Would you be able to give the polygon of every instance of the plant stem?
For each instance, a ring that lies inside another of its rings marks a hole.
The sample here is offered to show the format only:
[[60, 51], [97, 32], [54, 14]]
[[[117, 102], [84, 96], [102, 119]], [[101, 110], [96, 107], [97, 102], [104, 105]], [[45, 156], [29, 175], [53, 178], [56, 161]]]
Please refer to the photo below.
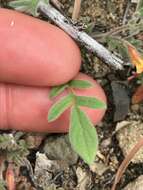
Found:
[[[92, 37], [97, 39], [100, 38], [105, 38], [107, 36], [113, 35], [111, 36], [115, 35], [119, 34], [119, 33], [124, 31], [125, 33], [125, 31], [130, 29], [131, 25], [129, 24], [125, 24], [127, 25], [124, 25], [117, 27], [112, 30], [105, 33], [99, 34], [94, 34], [93, 32]], [[133, 27], [142, 27], [142, 23], [137, 23], [133, 25], [135, 26]]]
[[72, 20], [76, 21], [78, 18], [81, 6], [81, 0], [75, 0], [74, 5], [74, 7], [72, 16]]
[[143, 138], [141, 138], [138, 142], [132, 149], [123, 161], [118, 169], [117, 173], [116, 174], [114, 182], [111, 190], [115, 190], [116, 188], [116, 186], [119, 182], [122, 176], [129, 164], [131, 160], [134, 156], [139, 150], [143, 145]]
[[118, 57], [113, 54], [107, 49], [102, 45], [92, 38], [86, 33], [78, 30], [77, 27], [74, 26], [71, 21], [66, 18], [57, 10], [49, 4], [47, 6], [46, 4], [41, 2], [39, 5], [39, 10], [44, 16], [49, 18], [54, 22], [61, 28], [66, 32], [74, 39], [79, 42], [83, 45], [89, 50], [95, 53], [96, 53], [97, 57], [101, 59], [104, 62], [116, 69], [122, 70], [123, 68], [124, 61], [122, 60]]
[[74, 90], [74, 89], [69, 86], [67, 89], [67, 90], [69, 93], [70, 94], [73, 96], [73, 106], [76, 106], [76, 96]]
[[128, 30], [130, 26], [127, 24], [122, 26], [117, 27], [114, 29], [105, 33], [99, 34], [93, 34], [92, 37], [97, 38], [95, 39], [100, 38], [101, 38], [111, 35], [115, 35], [123, 31], [124, 30]]
[[53, 4], [57, 9], [61, 10], [62, 7], [63, 9], [63, 5], [57, 0], [51, 0], [51, 4], [52, 2]]
[[127, 16], [129, 12], [131, 3], [131, 1], [128, 1], [126, 7], [125, 12], [123, 17], [123, 21], [122, 24], [125, 25], [128, 21]]

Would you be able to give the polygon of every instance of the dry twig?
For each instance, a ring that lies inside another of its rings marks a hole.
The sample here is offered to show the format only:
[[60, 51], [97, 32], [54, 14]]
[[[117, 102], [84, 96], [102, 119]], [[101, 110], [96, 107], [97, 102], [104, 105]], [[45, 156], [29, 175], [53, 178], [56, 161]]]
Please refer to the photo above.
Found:
[[123, 161], [118, 169], [118, 170], [115, 177], [114, 183], [111, 190], [115, 190], [117, 185], [119, 182], [122, 176], [129, 164], [131, 160], [134, 156], [139, 150], [143, 145], [143, 138], [141, 138], [138, 142], [129, 153]]
[[58, 0], [51, 0], [51, 2], [58, 10], [62, 10], [60, 9], [63, 8], [62, 2], [61, 4]]
[[49, 18], [54, 22], [61, 28], [66, 32], [74, 39], [79, 42], [83, 45], [89, 50], [95, 53], [96, 53], [97, 57], [99, 57], [102, 61], [115, 68], [115, 69], [119, 69], [122, 70], [123, 68], [124, 61], [122, 60], [118, 57], [113, 54], [107, 49], [102, 45], [92, 38], [86, 33], [78, 30], [77, 27], [75, 27], [71, 21], [66, 18], [57, 10], [49, 4], [47, 6], [46, 4], [41, 2], [39, 5], [39, 10], [44, 16]]
[[81, 0], [75, 0], [74, 3], [74, 7], [72, 15], [72, 20], [75, 21], [78, 19], [81, 6]]

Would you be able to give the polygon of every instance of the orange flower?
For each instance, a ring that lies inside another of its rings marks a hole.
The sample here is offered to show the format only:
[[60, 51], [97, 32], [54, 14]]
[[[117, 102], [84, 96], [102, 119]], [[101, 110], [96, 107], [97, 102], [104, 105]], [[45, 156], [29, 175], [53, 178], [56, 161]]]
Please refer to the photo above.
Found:
[[139, 74], [143, 72], [143, 59], [138, 52], [133, 46], [129, 45], [128, 46], [128, 50], [132, 64], [135, 65], [136, 68], [136, 72]]

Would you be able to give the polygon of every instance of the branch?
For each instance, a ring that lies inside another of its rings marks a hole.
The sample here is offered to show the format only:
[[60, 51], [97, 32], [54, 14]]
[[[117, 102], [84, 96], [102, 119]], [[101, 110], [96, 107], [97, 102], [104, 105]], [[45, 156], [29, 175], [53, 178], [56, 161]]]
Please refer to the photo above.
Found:
[[79, 42], [83, 45], [89, 50], [95, 53], [96, 53], [97, 57], [110, 66], [114, 67], [116, 69], [122, 70], [123, 68], [124, 61], [119, 58], [113, 54], [107, 49], [102, 45], [92, 38], [86, 33], [78, 30], [77, 27], [74, 26], [71, 21], [66, 18], [57, 10], [49, 4], [47, 6], [46, 4], [41, 2], [39, 5], [39, 10], [44, 16], [49, 18], [57, 25], [66, 32], [74, 39]]
[[76, 21], [79, 15], [80, 10], [81, 6], [81, 0], [75, 0], [74, 5], [74, 7], [72, 16], [72, 20], [75, 21]]
[[51, 3], [59, 10], [60, 10], [65, 7], [57, 0], [51, 0]]
[[115, 190], [117, 185], [119, 182], [123, 174], [128, 166], [132, 159], [139, 150], [142, 146], [143, 148], [143, 138], [141, 138], [137, 143], [131, 150], [127, 156], [125, 158], [119, 167], [115, 177], [115, 179], [112, 187], [111, 190]]

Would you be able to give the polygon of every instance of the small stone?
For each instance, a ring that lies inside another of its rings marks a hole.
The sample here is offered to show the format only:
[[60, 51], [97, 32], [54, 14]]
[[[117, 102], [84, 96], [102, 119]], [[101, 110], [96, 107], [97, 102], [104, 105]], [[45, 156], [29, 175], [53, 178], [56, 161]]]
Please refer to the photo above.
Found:
[[36, 183], [40, 185], [41, 187], [46, 186], [47, 186], [51, 185], [52, 177], [52, 173], [48, 171], [50, 171], [50, 170], [53, 166], [53, 162], [48, 159], [45, 154], [37, 153], [36, 156], [36, 161], [35, 165], [34, 176]]
[[90, 170], [95, 173], [99, 175], [100, 177], [108, 168], [108, 166], [107, 166], [103, 163], [96, 162], [91, 165], [90, 166]]
[[53, 175], [54, 177], [57, 173], [62, 171], [65, 170], [65, 166], [63, 162], [54, 160], [49, 160], [47, 156], [45, 154], [37, 152], [36, 156], [36, 160], [34, 172], [34, 177], [36, 184], [40, 184], [38, 185], [43, 188], [44, 187], [50, 187], [53, 183]]
[[142, 175], [135, 180], [127, 185], [123, 190], [143, 190], [143, 175]]
[[73, 12], [73, 7], [71, 6], [68, 11], [69, 14], [72, 14]]
[[77, 178], [78, 180], [78, 184], [76, 189], [79, 190], [83, 190], [87, 189], [89, 184], [90, 184], [90, 178], [89, 174], [86, 173], [88, 172], [83, 171], [83, 169], [79, 167], [78, 167], [76, 171]]
[[115, 131], [117, 132], [118, 131], [125, 127], [127, 127], [131, 124], [130, 123], [129, 121], [122, 121], [117, 123]]
[[111, 143], [111, 138], [106, 138], [108, 139], [105, 139], [102, 141], [100, 146], [102, 147], [100, 148], [104, 148], [103, 149], [108, 147]]
[[30, 149], [35, 149], [39, 147], [42, 141], [45, 137], [45, 135], [43, 134], [37, 134], [31, 135], [33, 134], [27, 134], [25, 138], [26, 141], [28, 145], [29, 150]]
[[[121, 128], [121, 129], [117, 131], [116, 136], [117, 140], [119, 141], [119, 145], [122, 150], [123, 153], [125, 157], [127, 156], [132, 149], [137, 143], [142, 137], [143, 139], [143, 123], [140, 121], [130, 121], [126, 126]], [[134, 158], [131, 161], [134, 163], [141, 163], [143, 160], [143, 149], [141, 149], [135, 154]]]
[[111, 169], [115, 170], [115, 167], [117, 170], [119, 163], [116, 156], [111, 156], [110, 159], [110, 164], [109, 162], [110, 166], [110, 170]]
[[143, 105], [140, 105], [140, 114], [143, 115]]
[[138, 0], [131, 0], [131, 3], [138, 3], [140, 1]]
[[77, 152], [76, 154], [71, 147], [69, 140], [69, 139], [68, 135], [63, 135], [59, 136], [58, 134], [58, 136], [54, 135], [55, 136], [49, 136], [45, 142], [44, 148], [43, 149], [48, 158], [52, 160], [58, 160], [63, 162], [68, 165], [71, 165], [76, 163], [78, 158]]
[[138, 112], [140, 108], [139, 104], [135, 104], [131, 106], [132, 111], [134, 112]]

